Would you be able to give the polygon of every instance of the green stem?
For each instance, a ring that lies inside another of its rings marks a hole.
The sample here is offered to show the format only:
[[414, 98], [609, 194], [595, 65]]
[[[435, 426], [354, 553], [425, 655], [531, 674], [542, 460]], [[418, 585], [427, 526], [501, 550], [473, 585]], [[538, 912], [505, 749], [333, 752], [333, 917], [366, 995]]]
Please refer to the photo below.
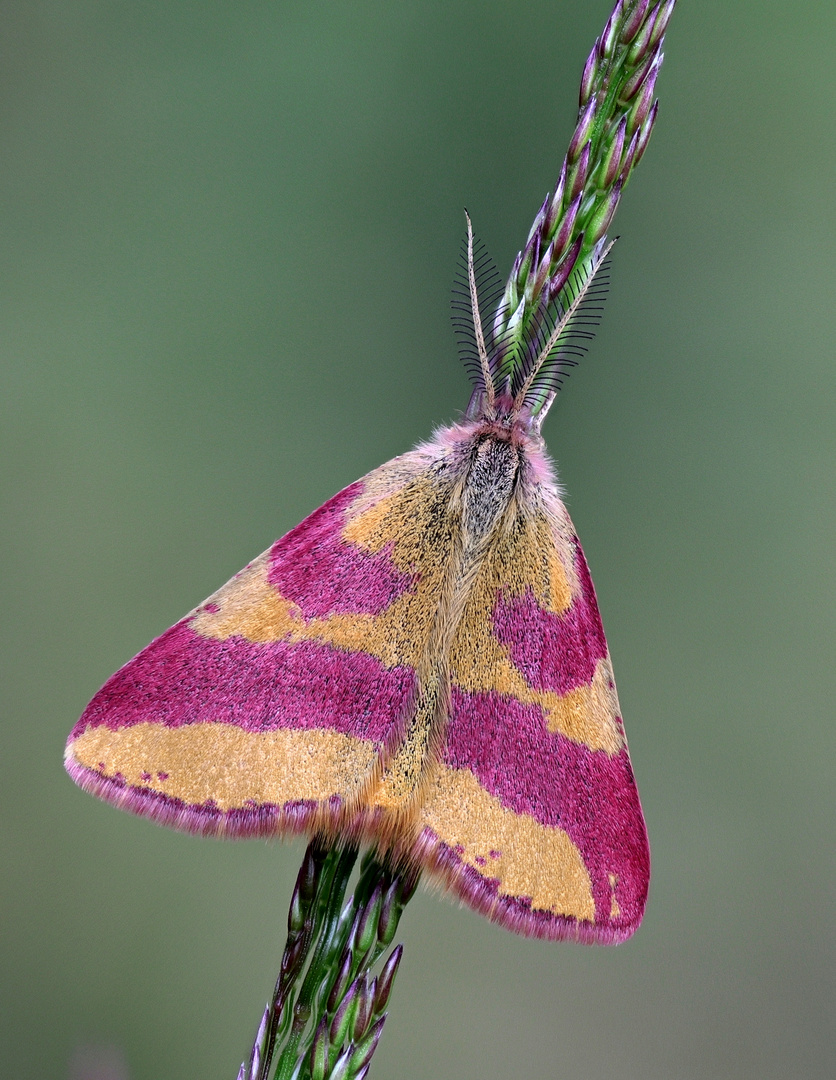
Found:
[[293, 1009], [293, 1023], [277, 1065], [275, 1080], [288, 1080], [297, 1064], [299, 1045], [311, 1018], [314, 997], [327, 973], [328, 966], [322, 962], [332, 949], [334, 939], [340, 925], [344, 896], [358, 853], [356, 847], [347, 847], [340, 852], [331, 851], [328, 856], [330, 873], [323, 874], [323, 882], [318, 894], [317, 912], [319, 917], [314, 932], [316, 943], [313, 955]]
[[248, 1064], [242, 1064], [238, 1080], [269, 1080], [276, 1059], [274, 1080], [364, 1080], [385, 1020], [385, 1011], [402, 952], [400, 945], [392, 950], [376, 977], [371, 971], [393, 941], [402, 911], [417, 886], [417, 874], [392, 865], [386, 858], [365, 854], [354, 894], [344, 904], [345, 892], [358, 855], [356, 846], [326, 848], [322, 841], [314, 840], [306, 851], [292, 897], [288, 919], [288, 937], [272, 999], [265, 1010]]

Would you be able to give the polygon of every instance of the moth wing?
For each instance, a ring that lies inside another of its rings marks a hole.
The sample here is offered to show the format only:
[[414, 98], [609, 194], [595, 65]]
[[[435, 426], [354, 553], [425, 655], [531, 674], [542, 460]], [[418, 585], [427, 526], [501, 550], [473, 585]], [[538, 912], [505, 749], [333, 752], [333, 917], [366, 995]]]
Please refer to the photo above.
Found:
[[94, 697], [69, 737], [65, 767], [80, 786], [131, 811], [191, 832], [247, 836], [333, 828], [350, 834], [360, 794], [398, 743], [414, 697], [416, 660], [430, 629], [450, 537], [440, 527], [426, 458], [418, 451], [393, 460], [336, 495], [111, 677]]
[[534, 513], [519, 516], [483, 565], [460, 622], [451, 648], [449, 717], [443, 743], [426, 785], [417, 855], [422, 864], [432, 866], [464, 901], [503, 926], [530, 936], [610, 943], [628, 938], [642, 919], [649, 879], [649, 851], [644, 822], [626, 744], [609, 656], [591, 578], [568, 514], [555, 494]]

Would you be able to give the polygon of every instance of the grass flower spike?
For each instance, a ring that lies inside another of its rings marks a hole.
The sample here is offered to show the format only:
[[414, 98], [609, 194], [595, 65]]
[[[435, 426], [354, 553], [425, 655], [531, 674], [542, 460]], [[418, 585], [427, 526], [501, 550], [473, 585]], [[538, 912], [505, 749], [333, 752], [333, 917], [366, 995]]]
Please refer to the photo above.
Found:
[[[652, 7], [649, 0], [619, 1], [588, 57], [581, 78], [578, 118], [554, 192], [547, 195], [533, 223], [525, 247], [519, 252], [491, 320], [491, 330], [487, 348], [495, 380], [510, 384], [515, 369], [530, 361], [530, 353], [543, 343], [544, 327], [561, 318], [568, 305], [563, 294], [576, 271], [584, 281], [594, 278], [609, 249], [605, 238], [625, 186], [645, 152], [659, 110], [654, 90], [663, 59], [664, 35], [677, 0], [661, 0]], [[572, 365], [571, 355], [564, 355], [531, 401], [531, 411], [542, 419], [555, 394], [561, 369]], [[485, 403], [484, 393], [475, 393], [467, 415], [477, 415]]]

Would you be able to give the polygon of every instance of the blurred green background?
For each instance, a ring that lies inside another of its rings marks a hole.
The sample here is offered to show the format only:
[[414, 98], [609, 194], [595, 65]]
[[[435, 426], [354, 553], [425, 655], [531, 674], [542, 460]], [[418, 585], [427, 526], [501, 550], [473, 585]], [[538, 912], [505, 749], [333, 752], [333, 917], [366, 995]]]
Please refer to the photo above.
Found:
[[[3, 780], [0, 791], [0, 1076], [169, 1080], [234, 1078], [275, 977], [301, 844], [226, 843], [181, 836], [103, 806], [74, 787], [60, 768], [64, 738], [88, 699], [110, 673], [332, 493], [456, 415], [469, 395], [449, 325], [449, 294], [467, 209], [504, 275], [557, 171], [572, 127], [580, 68], [609, 11], [609, 0], [150, 2], [3, 3], [0, 55], [0, 394], [2, 454]], [[612, 294], [595, 346], [555, 406], [545, 428], [596, 580], [652, 843], [655, 879], [640, 933], [618, 950], [523, 941], [425, 890], [411, 903], [401, 928], [407, 951], [373, 1076], [411, 1078], [826, 1078], [836, 1073], [834, 732], [836, 596], [836, 367], [834, 359], [836, 8], [830, 3], [708, 0], [679, 6], [668, 35], [658, 127], [619, 210]]]

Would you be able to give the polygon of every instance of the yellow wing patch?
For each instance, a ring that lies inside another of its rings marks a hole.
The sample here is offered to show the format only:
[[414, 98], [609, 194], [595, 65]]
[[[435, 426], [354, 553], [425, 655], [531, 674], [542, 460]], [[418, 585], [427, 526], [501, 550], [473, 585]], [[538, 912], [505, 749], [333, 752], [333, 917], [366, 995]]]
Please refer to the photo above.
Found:
[[498, 880], [498, 891], [501, 896], [530, 899], [532, 908], [582, 920], [594, 920], [595, 908], [590, 877], [579, 850], [563, 830], [541, 824], [528, 815], [505, 808], [500, 801], [483, 789], [469, 770], [454, 769], [437, 762], [428, 783], [427, 796], [419, 817], [419, 826], [430, 828], [438, 839], [457, 852], [462, 861], [475, 868], [482, 877]]
[[222, 812], [242, 808], [250, 804], [281, 804], [305, 800], [325, 801], [337, 791], [347, 799], [357, 792], [379, 758], [374, 743], [324, 729], [302, 730], [284, 729], [252, 733], [230, 724], [201, 723], [169, 728], [156, 723], [141, 723], [113, 731], [105, 727], [90, 728], [72, 743], [71, 753], [78, 763], [105, 776], [121, 775], [128, 784], [140, 789], [146, 787], [195, 807], [212, 800]]

